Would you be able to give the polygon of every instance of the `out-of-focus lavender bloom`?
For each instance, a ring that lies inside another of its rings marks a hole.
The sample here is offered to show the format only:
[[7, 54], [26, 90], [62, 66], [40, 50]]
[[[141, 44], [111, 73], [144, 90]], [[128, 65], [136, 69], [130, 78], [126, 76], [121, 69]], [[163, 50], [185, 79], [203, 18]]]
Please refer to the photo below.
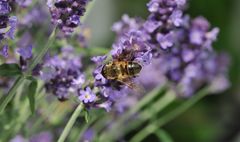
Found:
[[1, 55], [6, 58], [8, 57], [8, 46], [6, 45], [4, 45], [1, 50], [0, 55]]
[[[3, 1], [0, 1], [0, 46], [2, 46], [2, 42], [3, 40], [7, 40], [8, 38], [13, 39], [14, 39], [14, 33], [16, 29], [17, 22], [17, 18], [14, 16], [10, 16], [11, 8], [10, 3], [9, 5], [9, 1], [5, 0], [1, 0]], [[6, 45], [3, 45], [2, 50], [5, 50], [5, 54], [0, 54], [3, 55], [5, 58], [6, 56]]]
[[49, 26], [50, 22], [49, 23], [50, 19], [50, 15], [46, 6], [45, 7], [45, 3], [42, 1], [38, 1], [38, 4], [25, 15], [24, 16], [23, 18], [19, 19], [19, 22], [21, 26], [24, 25], [22, 26], [32, 27], [33, 25], [37, 26], [35, 25], [40, 25], [42, 26], [44, 24], [48, 24]]
[[30, 138], [29, 142], [53, 142], [53, 135], [49, 132], [45, 131], [47, 132], [42, 132], [35, 135]]
[[61, 56], [55, 56], [51, 57], [44, 63], [41, 71], [40, 72], [40, 76], [45, 82], [45, 86], [47, 90], [57, 96], [59, 100], [64, 100], [68, 99], [69, 94], [72, 93], [77, 96], [78, 96], [78, 92], [77, 90], [81, 89], [82, 86], [85, 82], [85, 77], [81, 71], [82, 69], [81, 57], [79, 55], [75, 55], [73, 47], [69, 46], [68, 47], [62, 48]]
[[192, 22], [192, 26], [190, 30], [189, 39], [190, 37], [190, 42], [195, 45], [202, 46], [203, 46], [210, 49], [212, 48], [212, 44], [217, 38], [218, 32], [219, 34], [219, 29], [217, 28], [215, 28], [210, 31], [209, 32], [210, 26], [210, 25], [206, 19], [202, 17], [196, 17]]
[[17, 44], [17, 45], [19, 48], [23, 48], [31, 45], [32, 43], [33, 42], [31, 33], [27, 32], [25, 32], [18, 41]]
[[19, 6], [23, 7], [27, 7], [31, 5], [32, 1], [33, 0], [16, 0], [16, 2]]
[[122, 96], [116, 100], [114, 105], [113, 110], [118, 114], [122, 114], [128, 110], [129, 109], [133, 107], [134, 107], [135, 103], [136, 105], [138, 101], [138, 97], [137, 96], [129, 95], [130, 91], [127, 95], [123, 96]]
[[41, 132], [32, 136], [29, 140], [25, 139], [22, 135], [18, 135], [11, 139], [10, 142], [53, 142], [53, 136], [50, 132], [44, 131], [46, 132]]
[[[219, 31], [218, 27], [211, 30], [209, 22], [203, 17], [198, 17], [192, 20], [187, 16], [182, 13], [185, 8], [186, 0], [152, 0], [147, 4], [148, 8], [151, 13], [148, 18], [143, 25], [145, 33], [148, 33], [148, 36], [151, 37], [148, 42], [152, 49], [153, 58], [157, 58], [158, 63], [154, 65], [161, 67], [159, 73], [163, 74], [169, 81], [176, 85], [179, 94], [185, 96], [189, 96], [193, 95], [196, 91], [205, 85], [209, 85], [213, 83], [213, 80], [219, 80], [218, 77], [221, 77], [221, 81], [224, 76], [226, 80], [227, 69], [228, 63], [227, 65], [226, 61], [221, 62], [217, 62], [215, 59], [222, 58], [214, 52], [212, 48], [212, 44], [217, 38]], [[225, 83], [221, 85], [219, 84], [213, 87], [216, 91], [217, 86], [223, 86], [227, 87], [227, 81], [223, 81]], [[225, 70], [217, 70], [220, 66]]]
[[96, 105], [97, 108], [102, 108], [106, 110], [108, 112], [110, 112], [112, 108], [113, 102], [111, 101], [106, 101], [102, 103]]
[[161, 48], [165, 50], [168, 49], [168, 48], [173, 46], [174, 41], [173, 36], [174, 36], [172, 32], [169, 33], [165, 35], [164, 35], [160, 33], [158, 33], [156, 38], [159, 43], [161, 46]]
[[20, 135], [18, 135], [16, 136], [9, 141], [12, 142], [27, 142], [27, 138], [26, 140], [23, 136]]
[[119, 84], [117, 84], [113, 82], [108, 82], [108, 83], [104, 85], [98, 86], [98, 88], [100, 91], [98, 94], [98, 99], [100, 99], [100, 101], [92, 105], [93, 108], [102, 108], [111, 113], [114, 115], [120, 115], [130, 108], [134, 106], [137, 102], [140, 96], [138, 95], [130, 95], [130, 93], [133, 93], [125, 86], [118, 89], [114, 87], [120, 87]]
[[112, 30], [119, 36], [128, 32], [131, 30], [137, 30], [141, 28], [141, 23], [143, 23], [143, 20], [140, 18], [131, 18], [127, 15], [125, 13], [122, 17], [121, 21], [114, 23], [113, 27], [112, 25]]
[[84, 90], [80, 90], [79, 93], [80, 94], [79, 98], [82, 102], [87, 103], [91, 103], [95, 101], [96, 97], [95, 93], [93, 93], [93, 91], [88, 87]]
[[147, 4], [148, 8], [148, 9], [151, 13], [148, 18], [143, 25], [144, 29], [148, 32], [151, 38], [150, 43], [154, 46], [159, 46], [163, 49], [165, 50], [168, 48], [173, 46], [175, 42], [174, 36], [175, 32], [174, 30], [182, 25], [184, 20], [183, 17], [183, 10], [185, 6], [186, 1], [184, 0], [152, 0]]
[[33, 46], [31, 44], [30, 46], [23, 48], [19, 48], [18, 51], [17, 51], [24, 60], [28, 60], [32, 58], [32, 50]]
[[142, 70], [138, 78], [137, 79], [144, 87], [145, 89], [150, 91], [151, 90], [158, 86], [164, 86], [164, 85], [166, 82], [166, 78], [163, 73], [163, 66], [161, 66], [161, 62], [160, 59], [152, 59], [150, 64], [142, 69]]
[[9, 14], [9, 13], [11, 10], [11, 8], [7, 0], [3, 0], [1, 1], [0, 2], [0, 15], [5, 15]]
[[90, 128], [88, 129], [84, 132], [83, 137], [80, 141], [81, 142], [92, 142], [95, 136], [95, 131], [92, 129]]
[[80, 17], [84, 15], [84, 13], [86, 10], [85, 8], [89, 0], [59, 0], [54, 3], [53, 4], [50, 0], [48, 3], [49, 8], [51, 13], [52, 18], [52, 22], [56, 25], [67, 35], [71, 34], [78, 25], [79, 27], [80, 21]]
[[184, 71], [181, 79], [179, 83], [180, 87], [180, 94], [185, 96], [187, 97], [193, 95], [196, 91], [197, 90], [204, 85], [210, 85], [210, 88], [212, 92], [218, 92], [223, 91], [229, 87], [229, 83], [227, 77], [227, 75], [228, 59], [224, 57], [221, 55], [215, 55], [214, 54], [203, 57], [197, 61], [196, 62], [194, 61], [186, 67]]
[[[116, 42], [116, 43], [113, 44], [113, 48], [111, 51], [112, 58], [117, 60], [128, 61], [133, 61], [138, 58], [143, 58], [147, 59], [146, 56], [147, 58], [146, 54], [151, 54], [151, 49], [146, 40], [143, 36], [144, 32], [143, 34], [141, 31], [132, 31], [128, 33], [127, 33], [124, 35], [120, 36]], [[148, 62], [149, 61], [143, 60], [145, 62], [141, 64], [143, 64]], [[149, 57], [151, 57], [151, 55], [147, 56]], [[149, 59], [150, 60], [152, 58], [149, 58]]]

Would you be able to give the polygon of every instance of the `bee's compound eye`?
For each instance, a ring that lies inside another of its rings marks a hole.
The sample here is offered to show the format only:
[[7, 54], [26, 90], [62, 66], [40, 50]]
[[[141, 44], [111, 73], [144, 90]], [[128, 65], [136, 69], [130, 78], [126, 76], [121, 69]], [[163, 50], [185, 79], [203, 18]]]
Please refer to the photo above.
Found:
[[132, 65], [134, 69], [134, 73], [137, 74], [142, 70], [142, 66], [141, 65], [137, 63], [133, 63]]

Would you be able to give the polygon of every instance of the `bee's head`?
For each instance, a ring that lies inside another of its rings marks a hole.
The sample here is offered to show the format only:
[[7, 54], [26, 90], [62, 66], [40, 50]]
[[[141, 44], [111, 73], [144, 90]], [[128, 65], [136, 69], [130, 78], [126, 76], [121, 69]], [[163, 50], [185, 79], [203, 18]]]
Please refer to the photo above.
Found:
[[133, 62], [134, 74], [136, 74], [140, 73], [141, 69], [142, 71], [142, 66], [138, 63], [137, 62]]

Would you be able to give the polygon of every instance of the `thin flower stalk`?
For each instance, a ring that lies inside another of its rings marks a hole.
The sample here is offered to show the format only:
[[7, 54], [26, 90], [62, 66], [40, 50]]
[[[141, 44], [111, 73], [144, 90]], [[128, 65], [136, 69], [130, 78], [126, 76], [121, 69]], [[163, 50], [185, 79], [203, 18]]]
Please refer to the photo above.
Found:
[[73, 126], [77, 118], [80, 114], [82, 111], [84, 107], [83, 103], [80, 103], [73, 113], [67, 124], [64, 129], [57, 142], [63, 142], [65, 141]]

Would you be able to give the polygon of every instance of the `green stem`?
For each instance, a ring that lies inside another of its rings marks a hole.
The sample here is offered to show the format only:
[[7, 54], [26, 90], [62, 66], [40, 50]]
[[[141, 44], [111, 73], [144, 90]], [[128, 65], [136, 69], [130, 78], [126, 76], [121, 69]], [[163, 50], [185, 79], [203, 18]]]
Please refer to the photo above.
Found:
[[140, 113], [140, 117], [141, 116], [143, 120], [147, 120], [151, 118], [153, 117], [151, 116], [153, 116], [160, 112], [165, 108], [171, 103], [175, 100], [176, 96], [175, 92], [171, 90], [169, 91], [160, 99], [150, 106], [151, 107], [147, 109]]
[[150, 133], [154, 133], [154, 132], [165, 124], [169, 122], [178, 116], [183, 113], [191, 107], [205, 96], [208, 94], [209, 90], [208, 88], [205, 88], [202, 90], [194, 96], [179, 107], [178, 107], [172, 111], [160, 118], [155, 120], [155, 121], [148, 125], [135, 135], [130, 141], [131, 142], [139, 142], [143, 140], [146, 136], [145, 134], [147, 130], [149, 134]]
[[83, 109], [84, 106], [83, 103], [80, 103], [76, 109], [75, 110], [68, 122], [63, 131], [58, 140], [58, 142], [64, 142], [71, 130], [77, 118], [80, 114]]
[[[29, 106], [28, 100], [26, 99], [20, 103], [18, 107], [19, 107], [18, 110], [20, 114], [18, 116], [16, 120], [17, 120], [15, 126], [14, 124], [14, 129], [11, 131], [15, 131], [15, 134], [17, 134], [22, 127], [25, 126], [25, 122], [28, 120], [31, 115], [31, 113], [28, 108]], [[36, 95], [36, 99], [40, 101], [36, 102], [36, 107], [38, 106], [41, 101], [42, 103], [41, 99], [43, 99], [44, 93], [41, 89], [40, 91], [41, 91], [40, 93]]]
[[[30, 65], [27, 71], [27, 75], [30, 75], [32, 71], [35, 67], [42, 59], [43, 57], [49, 49], [55, 38], [56, 33], [56, 29], [55, 27], [51, 34], [48, 40], [46, 45], [45, 46], [36, 57]], [[25, 79], [25, 78], [24, 74], [23, 76], [18, 77], [14, 84], [11, 88], [1, 104], [0, 105], [0, 113], [2, 113], [6, 107], [9, 102], [11, 101], [15, 94], [17, 90], [22, 83]]]
[[24, 78], [25, 77], [21, 76], [17, 78], [14, 84], [11, 88], [6, 96], [5, 98], [4, 96], [2, 103], [0, 105], [0, 114], [3, 113], [3, 112], [7, 105], [12, 99], [16, 92], [16, 91], [21, 84], [23, 83], [24, 79]]
[[173, 141], [170, 135], [165, 131], [161, 129], [156, 131], [155, 130], [155, 134], [159, 139], [160, 141], [165, 142], [173, 142]]
[[27, 71], [27, 74], [31, 74], [32, 71], [36, 66], [42, 59], [45, 55], [49, 49], [55, 39], [57, 31], [57, 28], [55, 27], [52, 32], [48, 39], [47, 43], [46, 44], [42, 50], [41, 50], [39, 54], [37, 54], [37, 55], [34, 59], [32, 63], [30, 65]]

